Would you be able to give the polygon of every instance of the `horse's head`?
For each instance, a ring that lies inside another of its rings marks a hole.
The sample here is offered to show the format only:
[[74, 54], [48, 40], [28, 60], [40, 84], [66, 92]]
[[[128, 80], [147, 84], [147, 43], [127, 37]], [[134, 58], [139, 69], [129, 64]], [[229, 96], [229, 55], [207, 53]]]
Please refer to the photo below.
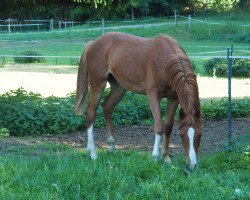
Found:
[[201, 114], [199, 110], [193, 112], [189, 114], [185, 113], [181, 107], [179, 114], [180, 124], [180, 134], [182, 138], [183, 145], [185, 150], [186, 160], [187, 169], [192, 171], [193, 170], [194, 170], [197, 164], [197, 156], [200, 144], [201, 134]]

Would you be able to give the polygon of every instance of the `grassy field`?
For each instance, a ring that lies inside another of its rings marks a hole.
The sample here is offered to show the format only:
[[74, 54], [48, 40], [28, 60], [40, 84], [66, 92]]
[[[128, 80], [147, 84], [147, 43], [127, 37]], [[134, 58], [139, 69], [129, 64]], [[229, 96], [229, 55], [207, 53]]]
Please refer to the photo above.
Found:
[[[32, 143], [27, 139], [23, 139], [23, 143], [11, 144], [0, 138], [0, 199], [33, 199], [61, 199], [165, 199], [250, 199], [249, 174], [249, 148], [246, 143], [249, 139], [249, 133], [248, 138], [238, 139], [232, 151], [221, 150], [210, 155], [201, 155], [199, 159], [199, 167], [192, 173], [185, 171], [185, 163], [183, 155], [174, 156], [171, 165], [167, 165], [160, 160], [154, 161], [149, 152], [127, 151], [119, 150], [112, 154], [104, 150], [99, 150], [97, 160], [92, 161], [84, 150], [75, 149], [69, 146], [42, 142]], [[169, 34], [178, 40], [190, 56], [199, 55], [225, 55], [226, 48], [234, 44], [234, 55], [249, 55], [249, 45], [241, 34], [243, 30], [237, 26], [217, 26], [212, 24], [209, 37], [208, 25], [194, 23], [189, 33], [185, 21], [180, 21], [177, 30], [174, 24], [158, 26], [147, 26], [150, 22], [143, 22], [144, 26], [124, 27], [118, 29], [110, 28], [114, 25], [126, 26], [120, 23], [108, 23], [106, 31], [120, 31], [146, 37], [154, 37], [160, 33]], [[62, 31], [1, 34], [0, 55], [19, 54], [26, 50], [34, 50], [45, 56], [80, 56], [87, 42], [101, 35], [101, 30], [97, 28], [97, 24], [80, 27], [70, 28]], [[45, 64], [76, 64], [77, 60], [72, 58], [47, 58]], [[196, 66], [197, 72], [201, 75], [205, 75], [203, 67], [204, 59], [192, 60]], [[7, 58], [6, 62], [13, 62], [13, 58]], [[126, 23], [134, 26], [140, 22]], [[153, 23], [160, 23], [169, 21], [160, 20]], [[222, 51], [224, 52], [209, 53], [213, 51]], [[249, 26], [245, 31], [249, 34]]]
[[[180, 20], [176, 29], [173, 20], [165, 19], [160, 19], [160, 20], [128, 22], [106, 22], [105, 27], [105, 32], [112, 31], [119, 31], [145, 37], [153, 37], [161, 33], [170, 35], [177, 39], [184, 48], [189, 56], [220, 55], [226, 56], [226, 48], [234, 44], [234, 55], [250, 55], [249, 50], [249, 44], [247, 38], [250, 31], [250, 27], [245, 27], [245, 36], [243, 33], [243, 27], [239, 26], [239, 24], [246, 24], [246, 21], [240, 21], [234, 22], [225, 20], [219, 22], [227, 24], [225, 25], [210, 25], [210, 36], [209, 33], [209, 25], [207, 24], [192, 21], [191, 29], [189, 32], [188, 29], [187, 20]], [[21, 33], [1, 34], [0, 55], [18, 55], [27, 50], [32, 50], [40, 53], [44, 56], [80, 56], [87, 42], [101, 36], [100, 22], [96, 24], [85, 24], [81, 26], [60, 30], [56, 30], [52, 32], [31, 32]], [[46, 64], [53, 64], [58, 65], [67, 64], [71, 64], [75, 65], [77, 62], [77, 58], [46, 58]], [[203, 64], [205, 60], [203, 59], [196, 59], [193, 61], [197, 66], [197, 72], [204, 76]], [[7, 62], [13, 62], [13, 58], [7, 58]]]
[[[6, 147], [1, 151], [0, 162], [0, 193], [1, 199], [40, 199], [108, 199], [197, 199], [250, 199], [249, 174], [249, 152], [247, 153], [246, 145], [237, 146], [230, 152], [225, 150], [209, 155], [202, 155], [199, 159], [199, 167], [192, 173], [185, 171], [184, 155], [174, 156], [171, 165], [167, 165], [160, 160], [155, 162], [149, 153], [133, 151], [127, 151], [117, 150], [113, 155], [104, 150], [98, 151], [98, 159], [94, 161], [91, 160], [84, 150], [78, 150], [66, 145], [57, 145], [50, 143], [42, 143], [32, 144], [27, 140], [22, 144]], [[4, 140], [3, 138], [0, 145]]]

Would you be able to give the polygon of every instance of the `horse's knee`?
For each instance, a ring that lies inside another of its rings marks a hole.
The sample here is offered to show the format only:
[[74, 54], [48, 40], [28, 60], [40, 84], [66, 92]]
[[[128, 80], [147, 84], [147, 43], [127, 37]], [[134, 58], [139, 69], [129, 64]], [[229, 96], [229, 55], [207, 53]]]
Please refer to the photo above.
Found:
[[87, 113], [87, 128], [89, 128], [93, 123], [96, 115], [96, 111], [94, 109], [90, 108], [88, 108]]
[[162, 121], [158, 122], [155, 122], [154, 125], [154, 132], [159, 135], [161, 135], [162, 134], [164, 130], [164, 126]]

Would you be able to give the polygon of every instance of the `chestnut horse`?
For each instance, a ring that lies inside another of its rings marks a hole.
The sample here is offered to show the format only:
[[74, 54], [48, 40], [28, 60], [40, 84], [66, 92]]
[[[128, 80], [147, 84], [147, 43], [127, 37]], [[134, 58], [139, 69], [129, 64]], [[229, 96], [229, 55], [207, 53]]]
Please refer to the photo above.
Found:
[[[180, 105], [179, 120], [180, 130], [186, 157], [186, 162], [188, 169], [193, 170], [197, 163], [196, 159], [200, 143], [201, 133], [201, 118], [199, 97], [197, 81], [191, 64], [185, 52], [175, 40], [167, 36], [161, 35], [154, 38], [144, 38], [122, 33], [112, 32], [103, 35], [88, 45], [81, 57], [77, 80], [76, 101], [75, 111], [77, 115], [83, 114], [86, 97], [90, 89], [90, 98], [87, 110], [87, 127], [88, 143], [87, 148], [90, 152], [91, 159], [95, 159], [96, 155], [94, 141], [93, 126], [96, 115], [97, 108], [106, 85], [109, 82], [111, 89], [110, 93], [103, 103], [103, 108], [108, 137], [109, 149], [111, 151], [115, 149], [116, 137], [112, 123], [112, 114], [116, 105], [121, 99], [127, 90], [137, 93], [147, 95], [152, 113], [153, 114], [155, 139], [152, 155], [156, 158], [160, 156], [160, 146], [162, 146], [161, 150], [161, 154], [165, 161], [170, 163], [170, 159], [168, 154], [169, 141], [174, 121], [174, 115], [179, 104]], [[160, 108], [160, 101], [164, 96], [168, 99], [166, 111], [167, 120], [164, 125], [161, 117]]]

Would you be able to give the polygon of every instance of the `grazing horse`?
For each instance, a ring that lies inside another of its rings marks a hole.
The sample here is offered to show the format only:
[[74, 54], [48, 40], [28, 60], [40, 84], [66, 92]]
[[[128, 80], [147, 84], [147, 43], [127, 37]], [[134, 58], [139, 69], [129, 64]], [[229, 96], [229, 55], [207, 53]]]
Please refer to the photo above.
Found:
[[[81, 115], [84, 110], [86, 98], [89, 88], [90, 92], [89, 104], [87, 110], [87, 127], [88, 143], [87, 148], [90, 152], [91, 159], [95, 159], [96, 155], [94, 141], [93, 126], [96, 115], [97, 108], [106, 85], [108, 81], [112, 89], [103, 104], [103, 108], [108, 137], [109, 149], [111, 151], [115, 149], [116, 137], [112, 123], [112, 114], [117, 103], [120, 101], [127, 90], [140, 94], [147, 95], [154, 121], [154, 125], [155, 141], [153, 149], [152, 156], [156, 158], [160, 156], [160, 146], [162, 146], [161, 151], [161, 155], [166, 162], [170, 163], [169, 152], [169, 141], [174, 121], [174, 115], [179, 104], [180, 106], [179, 119], [180, 133], [185, 151], [186, 158], [186, 162], [188, 169], [193, 170], [197, 163], [196, 159], [200, 143], [201, 133], [201, 118], [199, 97], [197, 81], [191, 64], [185, 52], [175, 40], [167, 36], [161, 35], [154, 38], [144, 38], [122, 33], [115, 32], [111, 32], [103, 35], [88, 45], [81, 57], [78, 71], [75, 110], [76, 114]], [[160, 111], [160, 102], [165, 96], [168, 100], [166, 111], [167, 120], [163, 124]]]

